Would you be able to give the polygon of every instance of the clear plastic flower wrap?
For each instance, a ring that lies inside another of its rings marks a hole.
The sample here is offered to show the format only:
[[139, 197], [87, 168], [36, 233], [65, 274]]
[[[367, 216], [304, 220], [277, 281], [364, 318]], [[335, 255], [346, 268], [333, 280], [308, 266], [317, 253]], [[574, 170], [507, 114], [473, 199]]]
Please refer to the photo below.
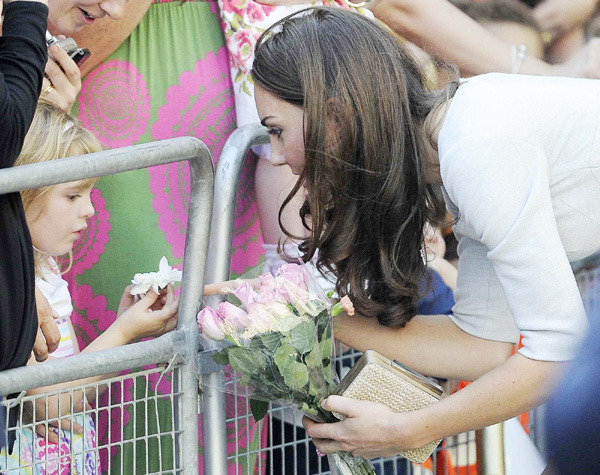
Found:
[[[332, 393], [339, 381], [335, 372], [333, 357], [334, 346], [332, 334], [333, 316], [344, 308], [350, 310], [351, 304], [347, 298], [333, 306], [306, 265], [286, 264], [281, 266], [275, 274], [265, 273], [256, 279], [248, 280], [240, 279], [236, 288], [230, 290], [233, 297], [221, 303], [214, 309], [207, 306], [197, 315], [202, 338], [212, 340], [207, 346], [215, 347], [215, 342], [220, 342], [212, 358], [218, 365], [223, 365], [225, 377], [221, 389], [230, 393], [249, 397], [252, 414], [257, 421], [263, 418], [270, 402], [292, 406], [318, 422], [339, 422], [335, 416], [321, 407], [320, 401]], [[373, 467], [368, 461], [345, 452], [340, 452], [329, 458], [339, 474], [374, 474]]]

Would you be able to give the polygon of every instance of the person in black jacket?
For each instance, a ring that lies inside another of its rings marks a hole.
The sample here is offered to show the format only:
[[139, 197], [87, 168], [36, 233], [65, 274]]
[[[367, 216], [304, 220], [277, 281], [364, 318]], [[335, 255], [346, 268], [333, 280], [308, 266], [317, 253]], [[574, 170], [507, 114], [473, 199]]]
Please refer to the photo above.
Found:
[[[12, 167], [21, 149], [23, 141], [33, 117], [40, 92], [47, 55], [45, 37], [48, 9], [46, 0], [3, 0], [4, 17], [0, 39], [0, 168]], [[38, 327], [35, 299], [34, 267], [32, 245], [19, 193], [0, 194], [0, 371], [25, 365], [32, 351]], [[0, 405], [0, 445], [5, 445], [4, 435], [6, 427], [4, 406]]]

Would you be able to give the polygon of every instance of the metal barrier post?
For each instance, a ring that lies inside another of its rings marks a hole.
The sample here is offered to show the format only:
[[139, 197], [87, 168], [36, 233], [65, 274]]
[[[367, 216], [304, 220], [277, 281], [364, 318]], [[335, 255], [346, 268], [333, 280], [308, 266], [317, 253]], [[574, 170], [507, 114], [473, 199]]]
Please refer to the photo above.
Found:
[[179, 161], [189, 160], [191, 187], [182, 289], [180, 298], [178, 330], [154, 340], [89, 354], [78, 355], [64, 360], [49, 361], [43, 365], [16, 369], [0, 373], [0, 396], [33, 388], [132, 368], [138, 365], [168, 362], [175, 355], [180, 355], [184, 363], [181, 369], [181, 400], [174, 413], [175, 423], [182, 431], [182, 442], [177, 444], [179, 461], [184, 474], [198, 475], [198, 386], [196, 377], [198, 344], [198, 330], [195, 320], [203, 291], [210, 230], [208, 218], [211, 214], [213, 199], [213, 168], [209, 149], [199, 140], [192, 137], [177, 138], [36, 164], [0, 170], [0, 193], [7, 193], [70, 181], [102, 176]]
[[[228, 139], [219, 158], [215, 175], [215, 195], [212, 219], [206, 279], [209, 283], [229, 280], [237, 189], [238, 182], [246, 154], [253, 145], [268, 143], [269, 139], [265, 128], [258, 124], [252, 124], [237, 129]], [[204, 406], [203, 419], [204, 467], [205, 473], [212, 475], [227, 475], [227, 448], [225, 416], [225, 394], [219, 390], [222, 374], [213, 372], [204, 376], [203, 399]]]
[[503, 423], [499, 423], [484, 428], [477, 431], [476, 435], [477, 453], [477, 461], [478, 475], [505, 475], [503, 429]]

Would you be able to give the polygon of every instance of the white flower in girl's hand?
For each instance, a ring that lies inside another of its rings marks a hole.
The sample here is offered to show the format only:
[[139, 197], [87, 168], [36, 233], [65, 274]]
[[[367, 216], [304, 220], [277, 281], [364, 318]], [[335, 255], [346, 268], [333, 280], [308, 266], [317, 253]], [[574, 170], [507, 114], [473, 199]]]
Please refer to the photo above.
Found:
[[131, 282], [135, 285], [130, 290], [131, 295], [146, 294], [151, 288], [158, 294], [160, 289], [166, 288], [168, 284], [172, 284], [175, 282], [180, 282], [182, 279], [182, 273], [180, 270], [172, 268], [168, 263], [167, 258], [163, 256], [159, 264], [159, 272], [140, 273], [136, 274]]

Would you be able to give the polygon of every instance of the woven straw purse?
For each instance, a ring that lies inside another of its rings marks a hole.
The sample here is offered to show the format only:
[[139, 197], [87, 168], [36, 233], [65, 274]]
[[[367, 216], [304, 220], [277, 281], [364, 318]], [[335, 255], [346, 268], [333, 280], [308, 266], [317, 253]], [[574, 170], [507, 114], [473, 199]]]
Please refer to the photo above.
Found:
[[[441, 387], [425, 377], [394, 361], [390, 360], [373, 350], [367, 350], [360, 358], [340, 383], [333, 394], [340, 395], [356, 399], [382, 403], [388, 406], [395, 412], [409, 412], [427, 407], [448, 395]], [[431, 454], [442, 440], [438, 440], [419, 448], [402, 451], [400, 455], [415, 463], [423, 463]], [[340, 419], [344, 419], [344, 415], [333, 413]]]

